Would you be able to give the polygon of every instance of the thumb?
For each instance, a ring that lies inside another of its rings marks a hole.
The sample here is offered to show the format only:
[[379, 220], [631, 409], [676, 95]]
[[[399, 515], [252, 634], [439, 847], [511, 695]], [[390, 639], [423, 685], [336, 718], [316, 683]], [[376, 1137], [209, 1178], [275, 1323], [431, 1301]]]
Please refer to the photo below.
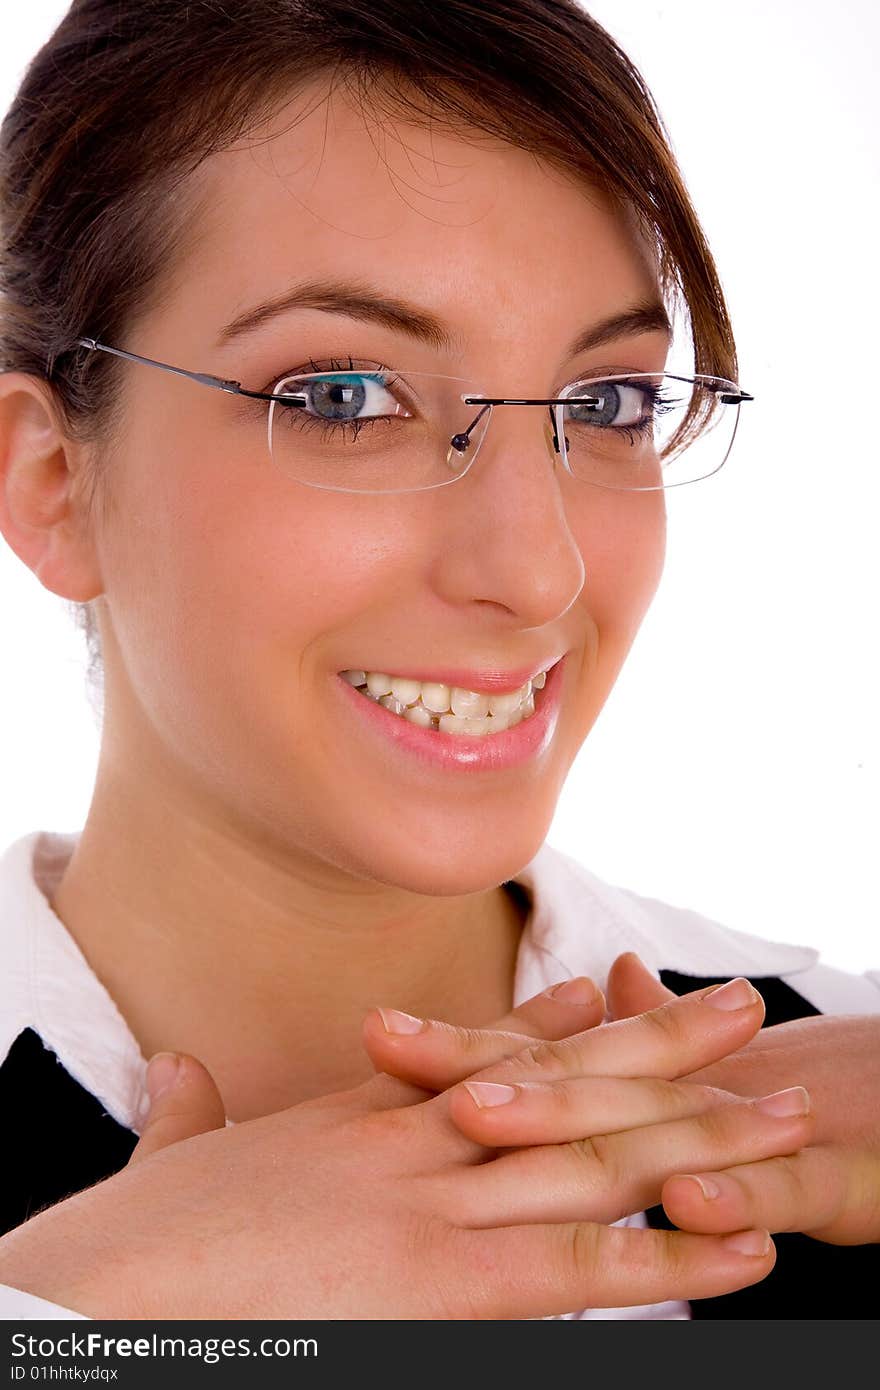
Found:
[[658, 980], [635, 952], [626, 952], [616, 958], [609, 972], [606, 993], [609, 1014], [612, 1021], [631, 1017], [658, 1007], [678, 997]]
[[130, 1165], [159, 1150], [189, 1137], [225, 1127], [225, 1106], [215, 1082], [203, 1064], [190, 1054], [159, 1051], [151, 1058], [147, 1070], [147, 1082], [150, 1104], [140, 1139], [129, 1160]]

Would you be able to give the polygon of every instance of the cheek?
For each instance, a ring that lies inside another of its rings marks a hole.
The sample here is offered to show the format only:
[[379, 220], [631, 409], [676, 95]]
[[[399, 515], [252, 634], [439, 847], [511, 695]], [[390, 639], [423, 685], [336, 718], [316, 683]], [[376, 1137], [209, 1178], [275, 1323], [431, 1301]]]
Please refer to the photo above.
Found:
[[616, 492], [594, 488], [581, 513], [570, 518], [583, 559], [586, 575], [582, 597], [597, 620], [601, 619], [613, 626], [638, 626], [656, 590], [663, 568], [666, 540], [665, 493], [661, 490], [650, 492]]
[[188, 441], [178, 421], [173, 449], [162, 456], [158, 438], [155, 455], [126, 458], [118, 479], [116, 515], [104, 543], [104, 581], [123, 670], [153, 719], [172, 740], [223, 739], [228, 746], [230, 721], [248, 738], [240, 723], [258, 724], [279, 693], [295, 696], [300, 671], [304, 678], [337, 655], [334, 632], [356, 630], [354, 618], [370, 601], [370, 578], [386, 571], [381, 531], [364, 523], [341, 495], [306, 488], [268, 472], [261, 457], [225, 455], [205, 444], [205, 435]]
[[604, 700], [614, 683], [659, 585], [665, 559], [666, 537], [665, 495], [663, 491], [619, 494], [592, 489], [596, 496], [589, 499], [580, 516], [569, 516], [582, 555], [586, 577], [579, 600], [593, 643], [589, 657], [592, 694]]
[[234, 655], [240, 670], [259, 669], [265, 680], [279, 664], [289, 687], [292, 671], [302, 668], [304, 677], [335, 661], [346, 638], [334, 635], [355, 632], [374, 598], [381, 603], [384, 579], [394, 564], [381, 530], [355, 514], [362, 503], [352, 506], [339, 494], [310, 489], [282, 478], [248, 488], [236, 483], [224, 494], [202, 479], [192, 479], [189, 488], [156, 518], [163, 537], [161, 566], [154, 566], [155, 581], [178, 620], [169, 657], [196, 661], [236, 678], [228, 663]]

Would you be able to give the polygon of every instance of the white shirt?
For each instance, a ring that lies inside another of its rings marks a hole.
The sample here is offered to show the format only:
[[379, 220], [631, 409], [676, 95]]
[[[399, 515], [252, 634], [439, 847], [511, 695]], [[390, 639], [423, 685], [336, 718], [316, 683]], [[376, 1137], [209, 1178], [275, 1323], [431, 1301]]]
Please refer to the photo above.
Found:
[[[622, 951], [636, 951], [655, 974], [664, 969], [700, 976], [773, 975], [781, 978], [823, 1013], [880, 1013], [880, 970], [857, 976], [820, 963], [814, 948], [775, 943], [719, 924], [690, 909], [672, 905], [602, 881], [580, 863], [545, 843], [514, 880], [530, 895], [531, 907], [518, 949], [514, 990], [515, 1006], [562, 979], [586, 974], [604, 989], [612, 962]], [[35, 831], [13, 842], [0, 858], [0, 1066], [23, 1028], [32, 1027], [73, 1078], [97, 1098], [117, 1122], [139, 1135], [148, 1106], [145, 1078], [147, 1060], [117, 1006], [50, 904], [80, 834]], [[0, 1283], [0, 1319], [85, 1319], [85, 1315]], [[688, 1303], [671, 1301], [630, 1307], [587, 1309], [557, 1316], [563, 1319], [689, 1319]], [[615, 1222], [620, 1226], [646, 1227], [644, 1212]]]

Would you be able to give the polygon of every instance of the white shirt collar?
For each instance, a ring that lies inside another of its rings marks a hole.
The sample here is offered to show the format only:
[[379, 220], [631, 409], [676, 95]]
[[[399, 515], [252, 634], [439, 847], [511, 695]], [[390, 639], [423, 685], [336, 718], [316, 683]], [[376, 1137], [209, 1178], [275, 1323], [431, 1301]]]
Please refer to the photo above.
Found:
[[26, 1027], [33, 1028], [76, 1080], [99, 1099], [115, 1120], [131, 1129], [145, 1090], [146, 1060], [116, 1004], [87, 961], [73, 937], [49, 905], [80, 835], [35, 831], [13, 842], [0, 859], [0, 960], [5, 968], [0, 973], [0, 1058], [4, 1058], [16, 1036]]
[[[32, 1027], [70, 1073], [122, 1125], [137, 1132], [145, 1096], [146, 1061], [123, 1016], [76, 943], [49, 905], [80, 834], [35, 831], [13, 842], [0, 858], [0, 1064], [22, 1029]], [[610, 964], [622, 951], [635, 950], [653, 971], [666, 968], [694, 975], [787, 975], [813, 966], [820, 953], [812, 948], [776, 943], [728, 928], [696, 913], [603, 882], [575, 860], [545, 843], [515, 879], [528, 895], [532, 908], [519, 947], [514, 988], [515, 1005], [561, 979], [585, 973], [604, 988]]]
[[[545, 843], [514, 880], [524, 886], [534, 902], [528, 931], [523, 936], [517, 974], [546, 980], [547, 985], [567, 975], [587, 974], [603, 989], [613, 960], [624, 951], [635, 951], [656, 974], [661, 968], [696, 976], [782, 976], [808, 969], [820, 958], [816, 948], [776, 942], [730, 928], [695, 911], [651, 898], [601, 880], [576, 860]], [[516, 991], [517, 1002], [530, 996]], [[528, 992], [535, 993], [542, 987], [540, 983]]]

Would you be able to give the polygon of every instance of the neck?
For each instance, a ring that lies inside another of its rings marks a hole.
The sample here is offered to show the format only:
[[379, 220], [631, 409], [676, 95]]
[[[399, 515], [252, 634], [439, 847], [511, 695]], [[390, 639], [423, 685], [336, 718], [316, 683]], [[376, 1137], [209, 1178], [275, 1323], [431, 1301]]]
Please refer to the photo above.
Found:
[[231, 1119], [241, 1121], [363, 1082], [375, 1072], [360, 1043], [363, 1016], [378, 1004], [467, 1026], [486, 1025], [512, 1007], [514, 973], [525, 912], [519, 896], [501, 887], [457, 897], [423, 896], [373, 881], [356, 881], [325, 865], [280, 860], [276, 848], [247, 842], [233, 829], [177, 813], [174, 803], [117, 786], [100, 771], [87, 823], [51, 904], [123, 1014], [145, 1057], [164, 1049], [190, 1052], [206, 1065], [219, 1087]]

